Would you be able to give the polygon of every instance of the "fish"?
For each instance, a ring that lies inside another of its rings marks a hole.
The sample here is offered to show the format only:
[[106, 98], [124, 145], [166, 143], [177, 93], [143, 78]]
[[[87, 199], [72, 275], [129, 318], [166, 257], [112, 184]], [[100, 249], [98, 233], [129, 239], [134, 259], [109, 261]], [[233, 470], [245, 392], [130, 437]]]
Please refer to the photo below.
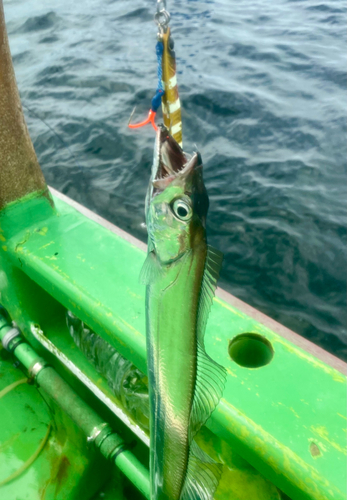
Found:
[[150, 416], [150, 478], [151, 500], [209, 500], [213, 498], [221, 472], [221, 466], [204, 454], [193, 439], [216, 407], [223, 392], [227, 372], [206, 353], [204, 345], [204, 333], [223, 257], [220, 252], [207, 245], [206, 234], [206, 219], [209, 201], [203, 178], [202, 156], [197, 152], [190, 156], [186, 155], [164, 125], [158, 127], [155, 144], [153, 165], [145, 203], [146, 219], [148, 234], [148, 253], [141, 272], [141, 280], [146, 286], [146, 331]]
[[166, 31], [159, 36], [163, 44], [162, 67], [162, 83], [164, 91], [162, 98], [162, 108], [164, 125], [169, 131], [172, 136], [182, 148], [182, 129], [181, 106], [178, 89], [176, 70], [176, 58], [174, 48], [174, 42], [169, 27]]

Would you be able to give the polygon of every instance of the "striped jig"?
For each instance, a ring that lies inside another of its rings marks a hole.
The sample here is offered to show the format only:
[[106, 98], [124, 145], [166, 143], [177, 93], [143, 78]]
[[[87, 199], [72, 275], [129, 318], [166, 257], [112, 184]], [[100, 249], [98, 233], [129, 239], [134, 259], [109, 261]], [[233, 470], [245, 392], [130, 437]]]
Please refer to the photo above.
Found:
[[176, 72], [176, 60], [173, 40], [170, 33], [170, 28], [167, 28], [166, 32], [159, 35], [163, 45], [162, 68], [162, 83], [164, 91], [162, 99], [162, 108], [164, 124], [172, 136], [182, 148], [182, 130], [181, 107], [178, 90]]

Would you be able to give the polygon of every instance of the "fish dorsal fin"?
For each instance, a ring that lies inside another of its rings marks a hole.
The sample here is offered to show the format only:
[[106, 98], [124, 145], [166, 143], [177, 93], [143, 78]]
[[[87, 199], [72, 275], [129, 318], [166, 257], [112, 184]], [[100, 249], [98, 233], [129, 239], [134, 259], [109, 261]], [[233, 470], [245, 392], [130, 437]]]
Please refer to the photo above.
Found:
[[215, 492], [217, 488], [222, 471], [223, 466], [217, 463], [201, 450], [194, 440], [191, 444], [186, 478], [183, 487], [180, 500], [212, 500]]
[[210, 310], [215, 293], [223, 258], [223, 254], [219, 251], [208, 245], [204, 274], [202, 282], [199, 304], [197, 326], [198, 338], [201, 344], [204, 345], [203, 339]]
[[191, 440], [205, 423], [218, 404], [224, 389], [226, 377], [226, 369], [210, 358], [199, 341], [198, 345], [197, 366], [197, 373], [196, 384], [190, 418], [189, 432], [189, 436]]
[[153, 284], [157, 279], [161, 277], [163, 273], [162, 268], [159, 261], [156, 256], [154, 249], [147, 254], [147, 257], [142, 267], [139, 278], [140, 283], [146, 285]]
[[199, 302], [197, 329], [197, 372], [196, 383], [189, 425], [189, 438], [191, 445], [187, 474], [180, 500], [211, 500], [218, 485], [222, 466], [209, 458], [198, 446], [193, 439], [196, 434], [208, 419], [218, 404], [223, 392], [226, 378], [226, 369], [218, 364], [206, 353], [204, 345], [204, 336], [209, 312], [211, 307], [222, 262], [222, 254], [211, 247], [208, 247], [205, 267]]
[[207, 420], [217, 405], [222, 395], [224, 388], [226, 376], [226, 372], [225, 368], [221, 366], [209, 357], [205, 350], [204, 343], [204, 335], [208, 317], [215, 291], [223, 257], [221, 252], [208, 246], [204, 274], [202, 282], [198, 313], [197, 330], [198, 343], [197, 344], [197, 371], [196, 384], [190, 418], [189, 435], [191, 440]]

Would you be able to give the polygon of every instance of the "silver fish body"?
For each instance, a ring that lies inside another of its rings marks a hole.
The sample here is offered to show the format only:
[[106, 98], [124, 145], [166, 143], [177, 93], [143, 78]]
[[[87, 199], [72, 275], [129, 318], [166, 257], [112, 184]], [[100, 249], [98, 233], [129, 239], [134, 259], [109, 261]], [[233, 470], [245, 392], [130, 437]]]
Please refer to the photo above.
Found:
[[142, 279], [146, 284], [146, 316], [150, 411], [151, 448], [150, 452], [151, 500], [176, 500], [211, 499], [218, 483], [219, 467], [198, 451], [193, 438], [215, 407], [223, 390], [225, 375], [224, 369], [209, 358], [204, 349], [203, 336], [221, 261], [221, 254], [208, 248], [206, 237], [205, 224], [208, 207], [208, 199], [202, 175], [202, 165], [200, 155], [196, 153], [188, 160], [179, 146], [163, 126], [158, 132], [152, 173], [146, 200], [146, 218], [149, 237], [147, 258], [142, 271]]

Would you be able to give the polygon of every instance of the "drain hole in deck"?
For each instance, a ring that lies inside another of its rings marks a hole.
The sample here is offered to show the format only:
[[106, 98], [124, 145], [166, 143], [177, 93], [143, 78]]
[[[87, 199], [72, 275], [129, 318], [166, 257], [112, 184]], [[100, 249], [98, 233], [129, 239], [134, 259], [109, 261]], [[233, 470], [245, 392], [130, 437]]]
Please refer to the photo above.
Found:
[[232, 360], [241, 366], [249, 368], [258, 368], [266, 365], [271, 362], [274, 354], [274, 351], [270, 342], [264, 337], [258, 334], [252, 333], [245, 333], [237, 336], [229, 342], [229, 354]]

